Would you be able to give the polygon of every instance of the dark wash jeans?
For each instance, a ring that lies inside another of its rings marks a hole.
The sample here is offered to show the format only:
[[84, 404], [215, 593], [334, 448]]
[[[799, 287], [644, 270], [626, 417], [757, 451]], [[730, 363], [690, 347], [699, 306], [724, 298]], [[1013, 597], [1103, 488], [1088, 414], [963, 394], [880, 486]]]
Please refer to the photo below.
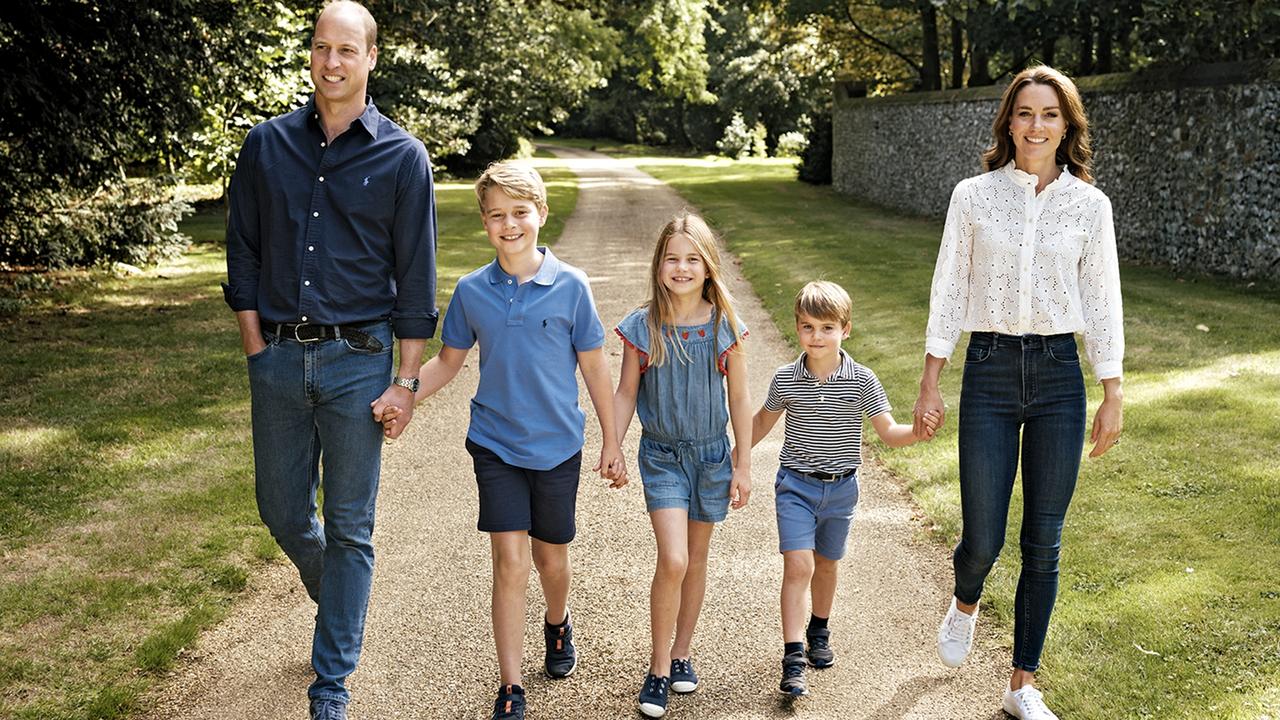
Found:
[[[355, 670], [361, 650], [374, 561], [372, 537], [382, 449], [382, 426], [373, 420], [370, 405], [389, 385], [392, 367], [390, 323], [384, 322], [361, 327], [384, 344], [378, 353], [354, 348], [343, 339], [304, 343], [267, 334], [268, 347], [247, 359], [251, 393], [256, 495], [260, 516], [284, 552], [297, 568], [308, 593], [318, 606], [311, 662], [317, 676], [308, 693], [312, 699], [348, 700], [345, 678]], [[324, 525], [316, 519], [316, 500], [323, 459]]]
[[979, 601], [985, 581], [1004, 544], [1012, 488], [1021, 458], [1024, 507], [1020, 538], [1022, 562], [1015, 602], [1013, 666], [1029, 671], [1037, 670], [1057, 592], [1061, 531], [1077, 479], [1084, 440], [1087, 396], [1073, 334], [1014, 336], [975, 331], [967, 348], [959, 413], [959, 462], [963, 526], [962, 537], [954, 552], [955, 596], [965, 604]]

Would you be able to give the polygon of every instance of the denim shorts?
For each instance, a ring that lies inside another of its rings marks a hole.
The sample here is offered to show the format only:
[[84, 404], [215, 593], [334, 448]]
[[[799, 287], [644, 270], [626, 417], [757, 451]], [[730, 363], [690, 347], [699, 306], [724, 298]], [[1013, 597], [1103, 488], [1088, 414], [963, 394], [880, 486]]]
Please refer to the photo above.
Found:
[[733, 470], [727, 434], [709, 441], [695, 442], [677, 441], [646, 434], [640, 440], [638, 461], [648, 512], [670, 508], [680, 508], [686, 510], [689, 520], [710, 523], [723, 521], [727, 515]]
[[530, 537], [551, 544], [568, 544], [576, 535], [575, 515], [581, 463], [581, 451], [554, 468], [544, 471], [522, 468], [507, 463], [495, 453], [467, 438], [465, 445], [472, 457], [479, 493], [479, 517], [477, 528], [483, 532], [527, 531]]
[[775, 480], [775, 498], [780, 552], [811, 549], [824, 557], [833, 560], [840, 560], [846, 552], [847, 541], [859, 497], [859, 489], [856, 471], [840, 480], [824, 481], [803, 475], [781, 465]]

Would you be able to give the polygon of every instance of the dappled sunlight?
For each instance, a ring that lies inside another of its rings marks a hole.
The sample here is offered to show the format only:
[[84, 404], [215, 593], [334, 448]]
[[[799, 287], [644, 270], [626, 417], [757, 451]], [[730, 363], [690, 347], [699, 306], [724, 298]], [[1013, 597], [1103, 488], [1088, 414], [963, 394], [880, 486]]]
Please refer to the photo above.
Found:
[[[1245, 374], [1255, 374], [1280, 379], [1280, 350], [1260, 353], [1226, 355], [1209, 364], [1192, 370], [1164, 373], [1153, 378], [1143, 375], [1131, 376], [1125, 388], [1125, 403], [1127, 407], [1165, 401], [1174, 395], [1208, 389], [1221, 388], [1222, 384]], [[1280, 417], [1280, 397], [1256, 397], [1252, 400], [1271, 403], [1277, 410], [1277, 417]]]
[[34, 460], [36, 456], [57, 448], [65, 446], [71, 434], [67, 429], [42, 426], [34, 427], [19, 427], [0, 433], [0, 454], [13, 456], [25, 461]]

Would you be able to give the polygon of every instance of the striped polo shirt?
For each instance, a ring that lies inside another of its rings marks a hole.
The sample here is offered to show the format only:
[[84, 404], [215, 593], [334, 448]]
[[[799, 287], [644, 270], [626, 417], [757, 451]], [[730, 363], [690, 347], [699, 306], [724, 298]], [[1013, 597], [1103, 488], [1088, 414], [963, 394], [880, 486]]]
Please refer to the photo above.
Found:
[[806, 353], [793, 362], [778, 368], [773, 377], [764, 407], [771, 412], [786, 411], [783, 444], [779, 459], [782, 465], [802, 473], [828, 473], [840, 475], [853, 471], [861, 465], [861, 453], [863, 418], [890, 411], [891, 407], [881, 383], [870, 369], [857, 363], [841, 348], [841, 363], [835, 373], [821, 380], [810, 373], [805, 365]]

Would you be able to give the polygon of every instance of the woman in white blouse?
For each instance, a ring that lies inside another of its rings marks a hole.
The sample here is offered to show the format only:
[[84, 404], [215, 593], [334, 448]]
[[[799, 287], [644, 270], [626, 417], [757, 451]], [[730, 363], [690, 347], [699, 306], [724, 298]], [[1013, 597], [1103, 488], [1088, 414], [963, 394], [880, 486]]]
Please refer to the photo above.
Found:
[[1124, 344], [1118, 267], [1110, 200], [1092, 184], [1089, 129], [1081, 98], [1073, 82], [1052, 68], [1041, 66], [1022, 71], [1006, 88], [993, 127], [993, 144], [982, 156], [987, 173], [961, 181], [953, 191], [932, 285], [924, 370], [915, 411], [916, 424], [930, 411], [946, 418], [938, 378], [963, 331], [971, 333], [960, 392], [959, 457], [963, 531], [954, 553], [955, 597], [938, 633], [938, 651], [944, 664], [959, 667], [971, 648], [977, 607], [985, 580], [1004, 543], [1012, 486], [1021, 463], [1024, 505], [1020, 536], [1022, 564], [1015, 602], [1013, 672], [1003, 703], [1005, 711], [1024, 720], [1056, 719], [1033, 684], [1056, 595], [1061, 531], [1078, 475], [1086, 424], [1086, 395], [1074, 334], [1083, 334], [1085, 352], [1105, 393], [1090, 430], [1091, 458], [1102, 455], [1119, 440], [1122, 424], [1121, 372]]

